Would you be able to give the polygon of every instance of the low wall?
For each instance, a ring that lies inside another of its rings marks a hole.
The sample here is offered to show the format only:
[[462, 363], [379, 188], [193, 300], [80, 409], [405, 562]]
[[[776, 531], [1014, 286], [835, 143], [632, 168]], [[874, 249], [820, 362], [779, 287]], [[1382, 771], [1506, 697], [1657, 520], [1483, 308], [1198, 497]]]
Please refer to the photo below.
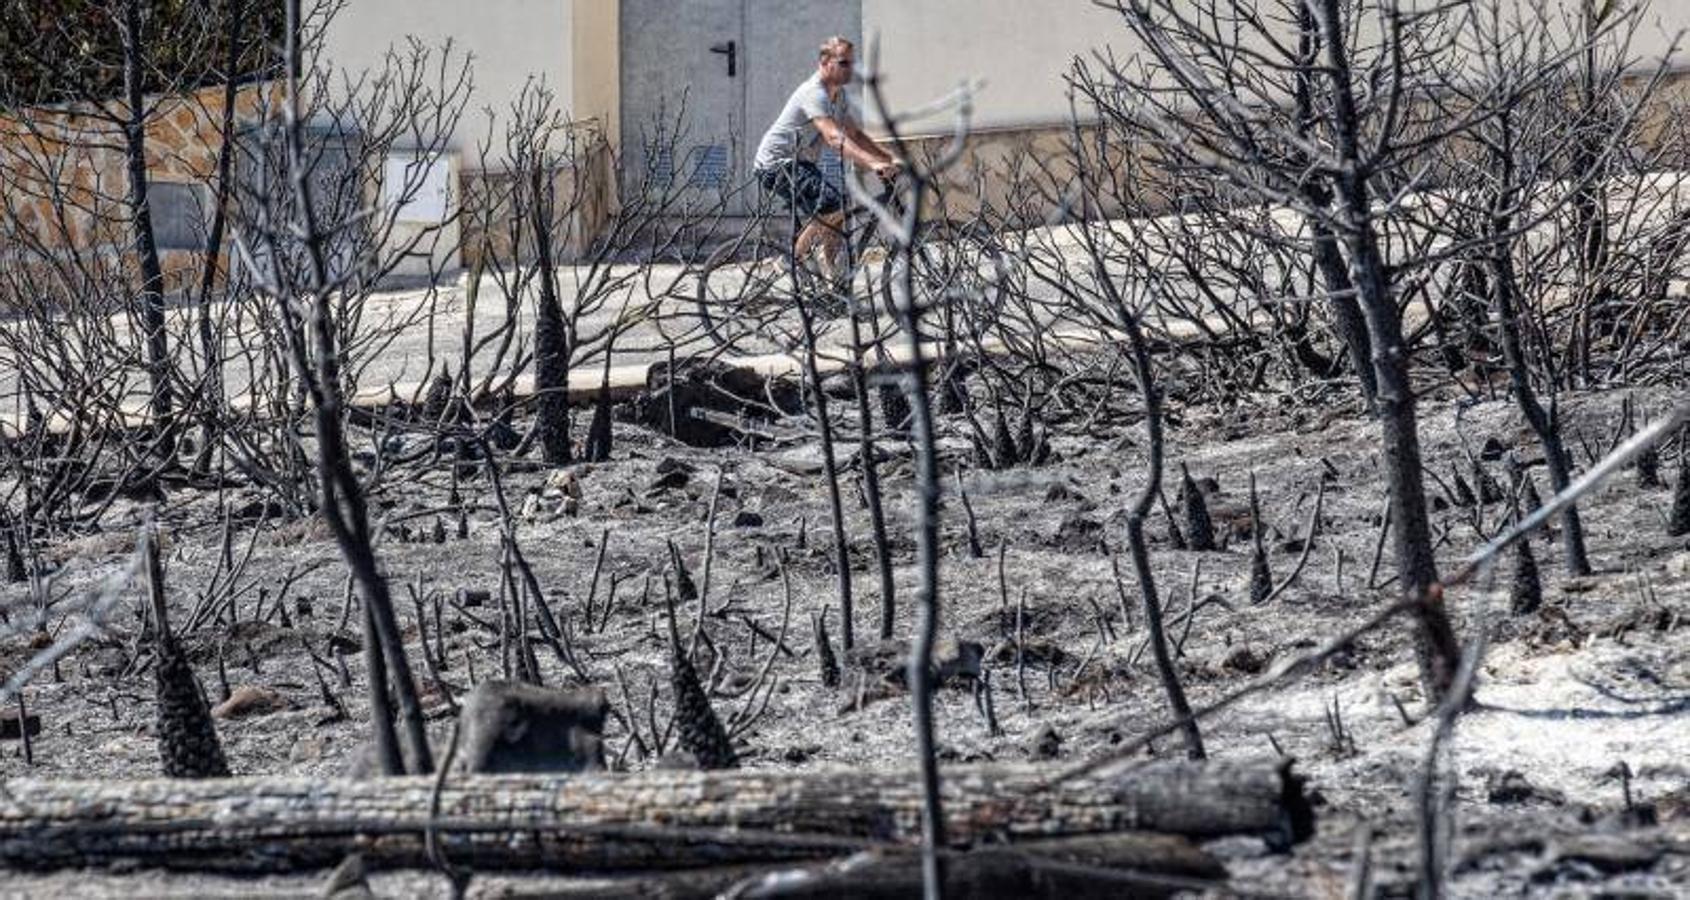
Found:
[[[129, 183], [122, 130], [108, 115], [83, 108], [46, 109], [0, 118], [0, 243], [13, 264], [35, 257], [47, 266], [47, 257], [60, 251], [72, 251], [109, 264], [130, 265], [134, 242], [128, 205]], [[217, 158], [223, 144], [221, 125], [224, 86], [213, 86], [179, 97], [154, 99], [154, 112], [144, 125], [149, 195], [168, 291], [197, 285], [204, 262], [203, 243], [210, 219]], [[254, 83], [236, 89], [234, 114], [239, 122], [256, 121], [262, 108], [278, 101], [275, 85]], [[197, 233], [199, 247], [186, 246]]]
[[[460, 179], [462, 202], [462, 261], [465, 268], [474, 269], [494, 262], [531, 261], [535, 255], [532, 224], [526, 220], [516, 229], [514, 218], [529, 215], [527, 198], [533, 194], [532, 186], [515, 184], [509, 171], [494, 169], [464, 170]], [[554, 248], [559, 262], [573, 261], [590, 251], [592, 240], [601, 233], [614, 213], [616, 201], [614, 155], [608, 142], [595, 133], [588, 136], [568, 163], [558, 165], [550, 175], [553, 210]], [[516, 246], [516, 233], [522, 234], [522, 246]]]
[[[115, 270], [133, 265], [122, 136], [114, 122], [73, 108], [0, 118], [0, 261], [14, 267], [35, 260], [50, 270], [49, 254], [74, 249]], [[927, 214], [965, 222], [987, 209], [990, 224], [1028, 228], [1066, 215], [1073, 200], [1072, 125], [977, 129], [966, 137], [962, 158], [943, 174]], [[159, 100], [147, 126], [147, 164], [157, 231], [163, 237], [192, 233], [192, 223], [177, 221], [197, 198], [202, 223], [208, 223], [217, 154], [221, 147], [222, 86], [213, 86], [182, 97]], [[442, 275], [461, 266], [474, 268], [494, 255], [504, 259], [532, 260], [532, 247], [513, 248], [508, 176], [499, 170], [461, 168], [453, 164], [451, 191], [455, 212], [448, 247], [435, 246], [428, 271]], [[560, 263], [579, 258], [617, 212], [615, 149], [598, 127], [587, 127], [552, 180], [557, 203]], [[1674, 154], [1660, 165], [1683, 165], [1690, 145], [1690, 72], [1669, 72], [1639, 126], [1642, 146], [1668, 148]], [[169, 291], [196, 286], [204, 263], [203, 249], [165, 243], [160, 253]], [[280, 100], [276, 83], [243, 85], [236, 94], [236, 118], [243, 123], [256, 122]], [[1093, 211], [1108, 215], [1164, 212], [1176, 199], [1150, 185], [1136, 209], [1107, 208]], [[929, 161], [951, 146], [950, 134], [929, 134], [907, 139], [916, 159]], [[1111, 158], [1109, 168], [1147, 176], [1152, 169], [1145, 159]], [[1096, 153], [1096, 125], [1082, 125], [1077, 135], [1090, 153]], [[219, 248], [219, 272], [227, 263], [227, 247]]]
[[[1068, 213], [1074, 175], [1073, 144], [1077, 138], [1094, 164], [1098, 153], [1098, 124], [1085, 123], [1076, 128], [1071, 124], [975, 129], [965, 137], [962, 156], [940, 177], [927, 214], [963, 222], [988, 209], [990, 222], [1018, 228], [1039, 226]], [[1660, 83], [1647, 104], [1637, 112], [1636, 145], [1638, 152], [1656, 156], [1646, 161], [1654, 169], [1690, 168], [1690, 69], [1674, 69], [1660, 73]], [[1127, 174], [1135, 178], [1133, 209], [1109, 202], [1093, 212], [1108, 216], [1160, 214], [1174, 210], [1180, 197], [1154, 164], [1155, 148], [1142, 144], [1130, 149], [1115, 143], [1105, 150], [1106, 166], [1116, 178]], [[922, 163], [934, 161], [954, 144], [953, 134], [923, 134], [904, 139], [914, 159]], [[1622, 79], [1626, 90], [1641, 89], [1649, 74]], [[1433, 115], [1423, 121], [1439, 121]]]

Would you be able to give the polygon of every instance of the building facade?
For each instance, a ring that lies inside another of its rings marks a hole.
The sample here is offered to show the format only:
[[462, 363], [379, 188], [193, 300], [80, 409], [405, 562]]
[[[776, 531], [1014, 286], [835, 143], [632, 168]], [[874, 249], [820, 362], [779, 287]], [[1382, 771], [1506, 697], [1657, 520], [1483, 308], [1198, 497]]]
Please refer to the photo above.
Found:
[[[345, 0], [325, 26], [319, 61], [329, 93], [370, 90], [365, 76], [417, 52], [430, 56], [444, 82], [460, 67], [467, 74], [458, 117], [430, 140], [409, 146], [402, 135], [383, 146], [388, 157], [371, 168], [377, 180], [411, 177], [422, 190], [404, 193], [396, 236], [429, 235], [428, 244], [397, 268], [400, 274], [434, 274], [474, 263], [478, 247], [494, 246], [498, 224], [515, 214], [504, 206], [511, 161], [508, 133], [518, 107], [542, 87], [571, 134], [554, 187], [574, 197], [567, 227], [577, 243], [603, 225], [633, 185], [657, 183], [731, 195], [729, 213], [744, 212], [751, 159], [758, 139], [796, 84], [813, 70], [819, 41], [837, 33], [859, 42], [860, 71], [878, 70], [890, 109], [916, 109], [968, 82], [974, 82], [969, 161], [951, 174], [963, 197], [1001, 201], [1006, 181], [988, 176], [1021, 157], [1059, 157], [1072, 111], [1066, 77], [1075, 61], [1108, 54], [1126, 60], [1136, 51], [1119, 11], [1085, 0], [483, 0]], [[207, 131], [215, 95], [203, 93], [184, 102], [164, 102], [148, 135], [157, 220], [176, 245], [192, 248], [194, 223], [205, 218], [205, 176], [221, 140]], [[1655, 3], [1627, 51], [1640, 66], [1672, 55], [1678, 26], [1690, 23], [1690, 15], [1674, 4]], [[109, 195], [121, 195], [121, 166], [113, 154], [93, 153], [71, 168], [78, 184], [98, 182]], [[948, 114], [901, 123], [901, 134], [937, 146], [953, 125]], [[264, 116], [263, 89], [242, 92], [242, 121]], [[27, 221], [46, 222], [39, 195], [13, 200]], [[105, 236], [83, 210], [70, 236]], [[366, 186], [364, 200], [385, 203], [394, 192], [387, 183]]]

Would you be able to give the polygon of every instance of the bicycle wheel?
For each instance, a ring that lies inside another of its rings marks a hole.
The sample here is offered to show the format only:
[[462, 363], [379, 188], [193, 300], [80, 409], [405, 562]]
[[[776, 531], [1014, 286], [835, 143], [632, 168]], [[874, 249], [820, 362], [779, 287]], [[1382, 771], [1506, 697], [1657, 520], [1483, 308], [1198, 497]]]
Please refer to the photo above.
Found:
[[726, 243], [712, 252], [700, 266], [695, 289], [695, 313], [700, 330], [717, 349], [749, 350], [753, 339], [766, 333], [768, 327], [790, 304], [789, 275], [786, 249], [759, 229], [759, 234]]
[[950, 307], [980, 288], [979, 268], [982, 264], [979, 245], [966, 238], [947, 231], [947, 222], [923, 223], [917, 232], [913, 247], [906, 257], [893, 245], [880, 249], [885, 261], [880, 287], [881, 301], [887, 314], [898, 316], [894, 290], [901, 275], [905, 258], [909, 261], [911, 299], [924, 317], [924, 322], [938, 310]]
[[968, 338], [978, 341], [999, 324], [1006, 290], [1012, 286], [1015, 275], [1013, 260], [995, 234], [974, 224], [937, 220], [924, 227], [918, 237], [917, 250], [914, 256], [917, 295], [929, 311], [943, 311], [948, 320], [959, 323]]

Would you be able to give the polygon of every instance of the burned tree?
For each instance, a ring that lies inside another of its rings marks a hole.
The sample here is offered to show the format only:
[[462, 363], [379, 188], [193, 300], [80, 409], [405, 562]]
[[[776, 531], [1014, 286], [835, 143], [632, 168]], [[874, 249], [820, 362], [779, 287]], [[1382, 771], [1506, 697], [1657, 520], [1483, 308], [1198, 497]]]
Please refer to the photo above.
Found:
[[[1516, 404], [1541, 447], [1552, 490], [1565, 491], [1575, 475], [1559, 398], [1565, 386], [1590, 379], [1592, 319], [1608, 319], [1617, 337], [1614, 365], [1624, 365], [1637, 341], [1653, 329], [1646, 310], [1619, 326], [1611, 293], [1621, 285], [1644, 294], [1648, 267], [1670, 272], [1676, 264], [1657, 258], [1645, 263], [1625, 247], [1670, 242], [1677, 225], [1660, 194], [1678, 191], [1683, 174], [1643, 174], [1670, 159], [1672, 142], [1643, 140], [1645, 111], [1655, 100], [1664, 75], [1662, 67], [1636, 68], [1629, 63], [1644, 9], [1581, 4], [1571, 35], [1548, 11], [1509, 10], [1497, 5], [1475, 7], [1464, 19], [1479, 76], [1476, 87], [1451, 75], [1431, 102], [1452, 117], [1466, 116], [1470, 146], [1445, 144], [1437, 155], [1442, 184], [1427, 191], [1432, 201], [1413, 224], [1449, 241], [1450, 268], [1463, 277], [1455, 297], [1490, 306], [1494, 323], [1479, 323], [1466, 341], [1497, 345]], [[1563, 566], [1571, 576], [1591, 574], [1580, 510], [1570, 505], [1562, 515]]]
[[[423, 727], [417, 687], [409, 665], [388, 582], [377, 561], [367, 490], [353, 464], [347, 431], [348, 345], [356, 324], [345, 320], [357, 311], [348, 301], [367, 296], [382, 273], [396, 264], [395, 257], [382, 254], [399, 209], [384, 210], [372, 231], [352, 232], [347, 225], [358, 215], [342, 195], [320, 196], [312, 167], [315, 155], [306, 138], [305, 79], [327, 76], [304, 68], [317, 46], [302, 17], [300, 0], [288, 0], [283, 95], [279, 121], [259, 135], [261, 159], [278, 161], [277, 180], [259, 180], [244, 197], [236, 241], [244, 262], [253, 271], [260, 296], [274, 305], [280, 339], [316, 434], [311, 453], [318, 497], [315, 509], [334, 538], [361, 599], [378, 758], [387, 774], [432, 772], [433, 758]], [[423, 111], [432, 111], [433, 142], [441, 142], [461, 109], [463, 74], [455, 90], [447, 80], [443, 93], [400, 93], [397, 109], [383, 110], [415, 131]], [[389, 745], [395, 706], [403, 750]], [[391, 185], [401, 204], [416, 184]], [[413, 249], [422, 238], [414, 238], [397, 252]], [[339, 235], [352, 235], [351, 245], [334, 241]], [[366, 265], [346, 265], [350, 258]]]
[[[1133, 0], [1113, 4], [1146, 51], [1141, 68], [1105, 59], [1081, 64], [1074, 82], [1111, 130], [1155, 149], [1151, 169], [1176, 180], [1194, 173], [1222, 180], [1236, 189], [1241, 201], [1285, 206], [1331, 230], [1346, 256], [1349, 283], [1365, 320], [1372, 351], [1385, 478], [1391, 496], [1392, 536], [1399, 590], [1421, 600], [1415, 646], [1427, 698], [1442, 697], [1457, 664], [1458, 650], [1439, 592], [1428, 591], [1438, 580], [1423, 480], [1415, 392], [1409, 378], [1410, 353], [1396, 296], [1422, 258], [1388, 259], [1387, 248], [1403, 212], [1399, 186], [1413, 182], [1417, 158], [1471, 126], [1478, 113], [1434, 123], [1412, 94], [1411, 82], [1447, 58], [1460, 17], [1444, 7], [1421, 13], [1328, 0], [1265, 2], [1234, 0], [1191, 12], [1166, 3]], [[1298, 101], [1290, 111], [1276, 104], [1284, 72], [1305, 74], [1297, 85]], [[1310, 175], [1333, 186], [1329, 199], [1307, 191]], [[1380, 36], [1376, 44], [1358, 44], [1355, 30], [1362, 26]]]
[[168, 606], [156, 527], [149, 523], [143, 532], [141, 549], [152, 616], [158, 737], [164, 774], [174, 778], [200, 778], [227, 777], [230, 773], [203, 689], [169, 623]]
[[901, 189], [906, 193], [898, 207], [889, 206], [854, 177], [847, 182], [854, 199], [867, 205], [886, 232], [893, 251], [886, 274], [897, 321], [906, 342], [907, 360], [901, 381], [911, 409], [912, 433], [918, 470], [917, 545], [919, 580], [916, 593], [917, 623], [904, 675], [912, 696], [913, 719], [922, 793], [921, 821], [922, 825], [921, 870], [925, 897], [939, 897], [944, 879], [940, 851], [946, 844], [933, 716], [933, 658], [939, 622], [939, 483], [937, 438], [929, 389], [931, 372], [922, 336], [923, 303], [934, 300], [916, 295], [914, 261], [926, 193], [938, 175], [960, 158], [972, 114], [971, 93], [966, 86], [940, 104], [939, 109], [956, 110], [953, 133], [947, 152], [924, 165], [914, 165], [910, 149], [899, 128], [906, 126], [889, 107], [882, 92], [876, 54], [871, 50], [867, 84], [872, 103], [886, 121], [893, 153], [908, 174]]

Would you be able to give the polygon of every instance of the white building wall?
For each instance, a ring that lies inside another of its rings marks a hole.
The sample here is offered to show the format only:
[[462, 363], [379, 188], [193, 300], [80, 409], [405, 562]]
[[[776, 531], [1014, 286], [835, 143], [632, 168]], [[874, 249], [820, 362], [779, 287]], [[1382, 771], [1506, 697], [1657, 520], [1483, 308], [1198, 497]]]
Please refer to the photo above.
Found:
[[[985, 87], [975, 95], [975, 126], [982, 129], [1052, 125], [1066, 120], [1069, 110], [1064, 79], [1074, 57], [1111, 51], [1124, 63], [1138, 48], [1118, 10], [1100, 8], [1093, 0], [862, 0], [865, 44], [877, 43], [885, 90], [894, 111], [915, 108], [952, 91], [963, 80], [984, 79]], [[1643, 14], [1627, 48], [1628, 59], [1645, 68], [1671, 56], [1669, 64], [1682, 68], [1689, 60], [1683, 47], [1671, 53], [1683, 29], [1690, 27], [1690, 4], [1682, 0], [1654, 0]], [[1549, 9], [1577, 9], [1578, 0], [1549, 0]], [[947, 122], [936, 120], [917, 126], [917, 132], [945, 130]], [[1403, 0], [1403, 7], [1442, 5], [1442, 0]], [[1193, 0], [1174, 0], [1174, 5], [1192, 9]], [[867, 69], [867, 46], [860, 55]]]
[[[1118, 12], [1100, 7], [1091, 0], [862, 0], [864, 42], [877, 44], [888, 97], [895, 108], [910, 109], [951, 91], [963, 80], [983, 79], [986, 85], [975, 97], [975, 127], [988, 129], [1051, 125], [1065, 120], [1068, 110], [1064, 78], [1074, 56], [1112, 49], [1120, 59], [1130, 58], [1135, 46]], [[614, 138], [620, 72], [616, 53], [618, 0], [348, 0], [332, 24], [326, 43], [326, 58], [349, 73], [379, 67], [388, 48], [403, 49], [408, 34], [435, 48], [451, 40], [457, 53], [473, 53], [475, 86], [469, 111], [454, 137], [453, 147], [469, 156], [490, 130], [483, 108], [499, 109], [512, 102], [529, 76], [543, 78], [555, 93], [560, 109], [579, 119], [597, 119]], [[1653, 0], [1629, 53], [1644, 64], [1663, 58], [1690, 19], [1677, 0]], [[944, 130], [946, 123], [933, 120], [917, 131]], [[1432, 0], [1404, 0], [1407, 6]]]
[[[1074, 55], [1084, 53], [1127, 34], [1118, 13], [1100, 8], [1086, 0], [863, 0], [864, 44], [877, 44], [887, 94], [894, 109], [909, 109], [948, 93], [964, 80], [983, 79], [986, 85], [975, 97], [975, 125], [981, 129], [1053, 124], [1067, 117], [1064, 76]], [[925, 130], [942, 130], [946, 123], [934, 121]], [[866, 45], [859, 54], [866, 72], [868, 54]]]
[[473, 165], [480, 142], [491, 135], [495, 154], [499, 150], [500, 126], [490, 124], [483, 110], [490, 107], [497, 113], [508, 108], [531, 77], [542, 79], [555, 94], [560, 109], [569, 110], [574, 94], [571, 50], [574, 46], [572, 0], [348, 0], [331, 22], [325, 39], [324, 62], [355, 78], [360, 71], [380, 71], [387, 51], [407, 53], [407, 37], [414, 37], [436, 54], [450, 40], [454, 60], [461, 62], [465, 54], [471, 55], [473, 87], [465, 113], [449, 145]]
[[571, 60], [573, 73], [572, 114], [576, 120], [591, 120], [600, 125], [606, 138], [614, 145], [618, 139], [620, 98], [619, 14], [621, 5], [615, 0], [573, 0], [574, 14]]

